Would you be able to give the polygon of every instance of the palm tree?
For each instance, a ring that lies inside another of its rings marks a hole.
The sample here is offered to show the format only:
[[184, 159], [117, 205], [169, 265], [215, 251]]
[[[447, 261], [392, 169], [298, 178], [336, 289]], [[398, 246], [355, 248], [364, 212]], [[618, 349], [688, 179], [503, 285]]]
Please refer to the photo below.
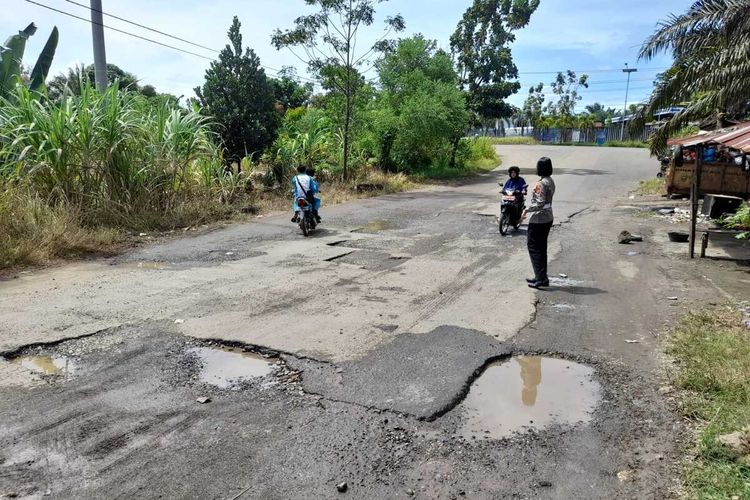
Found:
[[640, 59], [650, 60], [661, 52], [671, 52], [675, 63], [664, 73], [659, 75], [655, 89], [649, 101], [640, 112], [642, 120], [659, 110], [680, 103], [685, 103], [685, 109], [666, 122], [653, 136], [651, 147], [653, 153], [665, 149], [667, 139], [691, 122], [709, 118], [720, 122], [726, 116], [740, 114], [750, 99], [750, 0], [697, 0], [683, 15], [673, 15], [666, 21], [660, 24], [656, 32], [645, 41], [640, 52]]

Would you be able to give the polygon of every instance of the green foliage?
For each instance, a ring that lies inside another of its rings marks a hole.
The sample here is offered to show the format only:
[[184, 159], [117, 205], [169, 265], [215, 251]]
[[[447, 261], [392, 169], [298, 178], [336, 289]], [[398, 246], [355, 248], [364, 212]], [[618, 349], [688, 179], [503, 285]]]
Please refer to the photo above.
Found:
[[204, 85], [195, 89], [204, 114], [213, 117], [225, 148], [227, 162], [238, 162], [244, 157], [262, 152], [272, 144], [276, 137], [281, 118], [275, 107], [274, 93], [257, 56], [252, 49], [247, 48], [243, 51], [239, 19], [235, 16], [228, 33], [230, 43], [221, 52], [217, 61], [213, 61], [206, 72]]
[[137, 94], [121, 91], [113, 84], [103, 95], [88, 84], [83, 85], [81, 96], [68, 96], [61, 102], [36, 100], [29, 90], [19, 86], [11, 100], [0, 105], [0, 135], [6, 139], [0, 153], [0, 180], [28, 187], [31, 193], [53, 206], [65, 203], [79, 208], [84, 217], [97, 215], [125, 218], [139, 211], [168, 212], [175, 208], [183, 197], [196, 187], [198, 163], [220, 164], [220, 156], [213, 144], [207, 119], [192, 111], [181, 111], [165, 104], [154, 106]]
[[[34, 35], [37, 29], [32, 22], [22, 31], [8, 38], [4, 46], [0, 47], [0, 99], [12, 95], [14, 88], [22, 74], [22, 62], [27, 40]], [[30, 76], [29, 88], [36, 92], [43, 92], [45, 88], [44, 83], [53, 59], [59, 39], [58, 28], [54, 27], [34, 67]]]
[[598, 103], [594, 103], [585, 107], [587, 113], [593, 116], [596, 121], [604, 124], [615, 115], [616, 111], [614, 108], [605, 108], [602, 104]]
[[499, 145], [538, 145], [539, 141], [533, 137], [520, 136], [518, 137], [494, 137], [489, 139], [492, 144]]
[[[50, 99], [58, 101], [68, 94], [81, 95], [83, 85], [95, 85], [95, 68], [93, 64], [86, 66], [78, 66], [68, 69], [66, 74], [60, 74], [51, 79], [47, 84], [48, 95]], [[115, 85], [121, 90], [126, 90], [141, 93], [145, 98], [169, 101], [177, 106], [178, 97], [158, 93], [152, 85], [139, 85], [137, 76], [124, 70], [113, 64], [107, 64], [107, 78], [110, 85]]]
[[649, 60], [664, 52], [671, 52], [674, 62], [670, 68], [659, 76], [650, 100], [640, 113], [641, 121], [653, 115], [657, 110], [678, 104], [686, 108], [675, 115], [656, 131], [652, 139], [652, 152], [656, 153], [667, 149], [667, 139], [691, 122], [710, 120], [716, 124], [726, 117], [745, 118], [750, 91], [750, 67], [747, 56], [750, 51], [750, 0], [703, 0], [694, 2], [685, 14], [671, 16], [668, 20], [659, 24], [654, 34], [645, 41], [640, 52], [640, 58]]
[[511, 116], [513, 110], [504, 100], [520, 89], [520, 83], [515, 81], [518, 77], [518, 71], [513, 61], [510, 46], [515, 39], [514, 31], [521, 29], [527, 25], [532, 15], [539, 5], [539, 0], [474, 0], [472, 6], [467, 9], [450, 40], [451, 48], [456, 59], [462, 84], [469, 93], [471, 110], [481, 118], [502, 118]]
[[746, 202], [738, 209], [736, 213], [723, 219], [721, 222], [723, 226], [729, 229], [742, 230], [743, 232], [736, 237], [739, 239], [750, 239], [750, 203]]
[[464, 94], [457, 86], [458, 80], [448, 54], [436, 49], [436, 43], [419, 35], [401, 40], [376, 63], [383, 91], [370, 106], [370, 124], [368, 148], [373, 152], [381, 165], [387, 169], [405, 171], [411, 171], [426, 167], [439, 161], [455, 164], [459, 142], [469, 121], [469, 117]]
[[676, 369], [673, 374], [674, 384], [685, 392], [679, 393], [683, 402], [681, 407], [685, 416], [700, 423], [701, 431], [697, 444], [697, 454], [686, 470], [687, 496], [691, 498], [750, 498], [750, 467], [737, 461], [735, 456], [715, 440], [717, 436], [741, 430], [750, 423], [750, 345], [747, 341], [747, 330], [741, 326], [741, 315], [736, 306], [729, 305], [712, 311], [690, 313], [679, 323], [673, 335], [667, 352], [676, 359]]
[[388, 29], [372, 48], [360, 52], [356, 51], [358, 38], [361, 30], [374, 24], [375, 20], [375, 5], [386, 0], [304, 0], [307, 5], [317, 8], [316, 12], [296, 18], [294, 28], [284, 31], [276, 29], [272, 37], [272, 43], [278, 49], [304, 46], [308, 57], [306, 61], [310, 70], [318, 74], [322, 80], [343, 97], [340, 116], [342, 124], [342, 177], [347, 177], [352, 139], [352, 124], [356, 110], [355, 96], [363, 85], [359, 69], [368, 62], [369, 56], [383, 43], [391, 31], [402, 31], [405, 24], [401, 15], [386, 19]]
[[281, 132], [273, 147], [276, 157], [276, 174], [278, 181], [283, 183], [292, 175], [297, 166], [301, 165], [317, 169], [330, 169], [335, 165], [338, 153], [339, 144], [333, 132], [333, 128], [328, 117], [323, 110], [298, 108], [287, 112]]
[[282, 106], [285, 111], [291, 109], [300, 107], [307, 103], [311, 96], [313, 88], [312, 83], [301, 85], [293, 68], [283, 68], [279, 75], [279, 78], [269, 78], [269, 83], [271, 86], [275, 100]]

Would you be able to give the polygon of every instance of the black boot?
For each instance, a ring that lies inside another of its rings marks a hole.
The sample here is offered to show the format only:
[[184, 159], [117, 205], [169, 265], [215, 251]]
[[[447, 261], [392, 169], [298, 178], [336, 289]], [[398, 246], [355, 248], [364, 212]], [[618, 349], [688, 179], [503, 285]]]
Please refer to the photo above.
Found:
[[541, 287], [549, 287], [550, 284], [548, 279], [540, 281], [535, 281], [528, 284], [529, 287], [532, 288], [538, 289]]

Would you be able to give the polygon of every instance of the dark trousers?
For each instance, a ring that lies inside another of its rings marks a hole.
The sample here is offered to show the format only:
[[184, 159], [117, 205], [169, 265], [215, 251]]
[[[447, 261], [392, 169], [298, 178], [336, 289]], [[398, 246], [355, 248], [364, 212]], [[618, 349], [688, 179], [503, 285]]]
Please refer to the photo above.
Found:
[[547, 254], [548, 238], [553, 222], [546, 223], [528, 223], [527, 245], [536, 281], [544, 281], [548, 279], [547, 268]]

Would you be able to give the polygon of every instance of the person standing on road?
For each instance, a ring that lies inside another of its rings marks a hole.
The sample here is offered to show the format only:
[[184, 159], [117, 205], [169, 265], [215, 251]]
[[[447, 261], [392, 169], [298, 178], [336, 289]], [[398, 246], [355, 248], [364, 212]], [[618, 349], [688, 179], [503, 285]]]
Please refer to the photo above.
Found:
[[553, 222], [552, 203], [555, 191], [555, 183], [551, 177], [553, 170], [551, 159], [542, 156], [537, 163], [537, 174], [541, 178], [536, 184], [532, 193], [530, 206], [526, 209], [525, 213], [530, 214], [527, 235], [527, 245], [535, 277], [527, 280], [529, 287], [536, 288], [549, 286], [549, 280], [547, 272], [548, 258], [547, 259], [548, 238]]

